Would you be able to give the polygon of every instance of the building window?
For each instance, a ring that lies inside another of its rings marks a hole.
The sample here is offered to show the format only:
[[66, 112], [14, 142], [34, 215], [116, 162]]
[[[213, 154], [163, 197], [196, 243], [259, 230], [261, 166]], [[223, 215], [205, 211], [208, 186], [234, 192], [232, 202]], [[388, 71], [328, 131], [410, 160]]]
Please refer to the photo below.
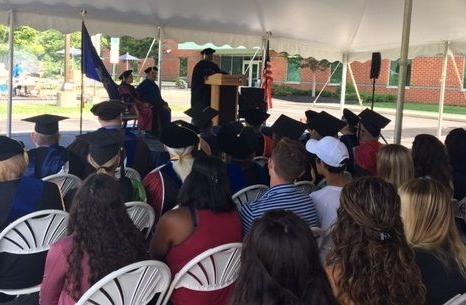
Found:
[[301, 65], [301, 59], [298, 57], [289, 57], [288, 60], [287, 78], [287, 82], [293, 82], [297, 83], [301, 82], [301, 68], [300, 63]]
[[[339, 62], [338, 61], [330, 64], [330, 73], [333, 74], [330, 79], [330, 84], [337, 85], [341, 84], [342, 76], [343, 65]], [[336, 72], [335, 70], [336, 68]]]
[[[391, 61], [390, 65], [389, 86], [398, 87], [399, 78], [399, 74], [400, 68], [399, 59], [395, 61]], [[407, 76], [405, 85], [410, 87], [412, 63], [411, 60], [408, 60], [407, 71]]]
[[188, 73], [188, 58], [186, 57], [181, 57], [180, 60], [179, 77], [187, 77]]
[[243, 57], [241, 56], [235, 56], [233, 57], [232, 58], [232, 69], [231, 74], [236, 75], [242, 74], [243, 66]]

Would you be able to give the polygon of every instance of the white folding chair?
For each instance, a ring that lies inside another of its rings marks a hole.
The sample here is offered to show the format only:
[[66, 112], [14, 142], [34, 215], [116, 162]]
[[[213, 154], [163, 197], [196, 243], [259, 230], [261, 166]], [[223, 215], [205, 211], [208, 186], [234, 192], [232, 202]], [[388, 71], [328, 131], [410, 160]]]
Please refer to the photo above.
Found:
[[445, 305], [466, 305], [466, 293], [464, 294], [459, 294], [454, 297], [447, 302], [443, 304]]
[[43, 178], [42, 180], [54, 183], [58, 186], [63, 198], [67, 195], [70, 191], [78, 189], [81, 185], [82, 184], [82, 180], [78, 177], [74, 175], [70, 174], [59, 173], [57, 174], [51, 175]]
[[160, 293], [156, 305], [161, 304], [164, 294], [169, 286], [171, 278], [170, 270], [167, 265], [161, 262], [153, 260], [147, 260], [128, 265], [109, 274], [100, 280], [87, 290], [75, 305], [145, 305], [154, 297], [156, 293]]
[[[141, 176], [138, 171], [134, 169], [129, 167], [125, 167], [125, 176], [136, 180], [141, 181]], [[119, 166], [115, 171], [115, 176], [118, 180], [121, 177], [120, 168]]]
[[242, 205], [250, 203], [259, 199], [269, 188], [268, 186], [260, 184], [256, 184], [256, 185], [249, 186], [235, 193], [232, 197], [232, 199], [237, 206], [238, 210], [240, 209]]
[[455, 206], [455, 216], [460, 219], [461, 219], [466, 222], [466, 197], [459, 201], [455, 200], [452, 200], [452, 202]]
[[298, 188], [298, 190], [306, 194], [309, 194], [313, 192], [316, 187], [315, 186], [311, 181], [298, 181], [293, 184]]
[[155, 213], [152, 207], [147, 203], [139, 201], [133, 201], [125, 203], [126, 208], [129, 216], [137, 228], [141, 231], [147, 229], [146, 237], [147, 239], [155, 222]]
[[267, 166], [268, 162], [268, 158], [264, 156], [258, 156], [253, 158], [253, 162], [257, 163], [258, 164], [263, 167]]
[[168, 291], [164, 298], [163, 305], [167, 304], [174, 290], [181, 288], [185, 288], [196, 291], [213, 291], [222, 289], [230, 285], [235, 282], [239, 274], [240, 260], [242, 243], [229, 243], [208, 250], [195, 257], [189, 262], [175, 275]]
[[[69, 216], [67, 212], [59, 210], [41, 210], [26, 215], [16, 220], [6, 227], [0, 234], [0, 252], [15, 254], [20, 255], [25, 255], [37, 253], [49, 250], [50, 246], [61, 238], [66, 235], [67, 231], [68, 221]], [[40, 285], [22, 289], [0, 289], [0, 293], [11, 295], [18, 295], [34, 293], [40, 290]]]

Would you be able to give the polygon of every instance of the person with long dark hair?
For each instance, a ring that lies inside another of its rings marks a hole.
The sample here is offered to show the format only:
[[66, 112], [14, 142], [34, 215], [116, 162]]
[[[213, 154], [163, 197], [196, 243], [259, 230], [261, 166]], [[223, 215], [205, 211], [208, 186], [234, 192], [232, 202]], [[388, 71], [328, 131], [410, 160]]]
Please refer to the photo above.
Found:
[[394, 186], [380, 178], [370, 177], [363, 177], [347, 184], [342, 190], [337, 221], [332, 231], [331, 236], [334, 243], [334, 247], [327, 258], [327, 270], [336, 296], [342, 305], [385, 305], [389, 304], [404, 305], [425, 305], [425, 296], [426, 290], [423, 284], [420, 270], [416, 264], [414, 251], [410, 247], [406, 239], [400, 214], [400, 199]]
[[[185, 180], [178, 194], [178, 201], [181, 207], [163, 214], [158, 223], [150, 247], [150, 254], [155, 259], [164, 259], [174, 275], [178, 272], [194, 257], [209, 249], [223, 244], [242, 241], [242, 231], [240, 218], [231, 197], [226, 166], [221, 160], [215, 157], [199, 156], [193, 163], [192, 170]], [[233, 287], [233, 285], [221, 290], [200, 292], [182, 288], [175, 290], [171, 297], [172, 305], [188, 304], [193, 305], [225, 305], [229, 304]]]
[[319, 251], [311, 231], [307, 223], [292, 212], [286, 211], [270, 211], [254, 224], [251, 231], [247, 236], [242, 250], [240, 274], [236, 286], [233, 305], [334, 305], [338, 304], [332, 293], [331, 287], [319, 259]]
[[40, 305], [71, 305], [76, 303], [89, 287], [108, 274], [122, 267], [146, 258], [143, 235], [134, 225], [129, 217], [123, 204], [118, 190], [119, 185], [115, 179], [105, 174], [93, 174], [87, 178], [76, 194], [70, 215], [69, 236], [54, 244], [49, 251], [46, 262], [45, 271], [40, 293]]
[[466, 130], [463, 128], [457, 128], [450, 131], [445, 140], [445, 144], [448, 154], [451, 166], [452, 166], [452, 174], [454, 193], [454, 199], [461, 200], [466, 197]]

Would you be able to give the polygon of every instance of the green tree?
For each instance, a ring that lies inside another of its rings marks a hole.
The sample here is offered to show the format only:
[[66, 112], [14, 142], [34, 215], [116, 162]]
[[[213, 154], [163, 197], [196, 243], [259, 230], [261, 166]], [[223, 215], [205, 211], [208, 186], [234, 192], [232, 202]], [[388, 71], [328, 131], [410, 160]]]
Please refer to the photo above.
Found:
[[310, 57], [308, 58], [301, 58], [301, 62], [300, 64], [301, 68], [307, 68], [311, 70], [313, 79], [312, 84], [312, 97], [316, 97], [316, 73], [319, 71], [323, 71], [327, 70], [330, 66], [331, 64], [329, 61], [325, 60], [318, 60], [314, 58]]

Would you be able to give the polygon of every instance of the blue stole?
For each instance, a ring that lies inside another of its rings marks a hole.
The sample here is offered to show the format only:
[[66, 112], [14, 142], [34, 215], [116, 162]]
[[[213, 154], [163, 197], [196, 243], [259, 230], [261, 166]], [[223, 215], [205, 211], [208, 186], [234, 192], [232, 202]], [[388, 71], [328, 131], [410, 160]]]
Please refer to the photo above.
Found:
[[44, 191], [45, 184], [42, 180], [34, 178], [28, 177], [23, 177], [20, 181], [16, 190], [8, 219], [10, 223], [19, 218], [32, 212], [36, 211], [39, 203]]
[[228, 163], [230, 164], [227, 164], [227, 171], [230, 179], [230, 183], [231, 193], [233, 194], [247, 186], [247, 183], [245, 175], [240, 165], [232, 163]]
[[124, 143], [125, 147], [126, 159], [127, 160], [126, 165], [128, 167], [133, 167], [136, 156], [137, 138], [137, 137], [128, 130], [125, 130], [125, 134], [127, 138]]

